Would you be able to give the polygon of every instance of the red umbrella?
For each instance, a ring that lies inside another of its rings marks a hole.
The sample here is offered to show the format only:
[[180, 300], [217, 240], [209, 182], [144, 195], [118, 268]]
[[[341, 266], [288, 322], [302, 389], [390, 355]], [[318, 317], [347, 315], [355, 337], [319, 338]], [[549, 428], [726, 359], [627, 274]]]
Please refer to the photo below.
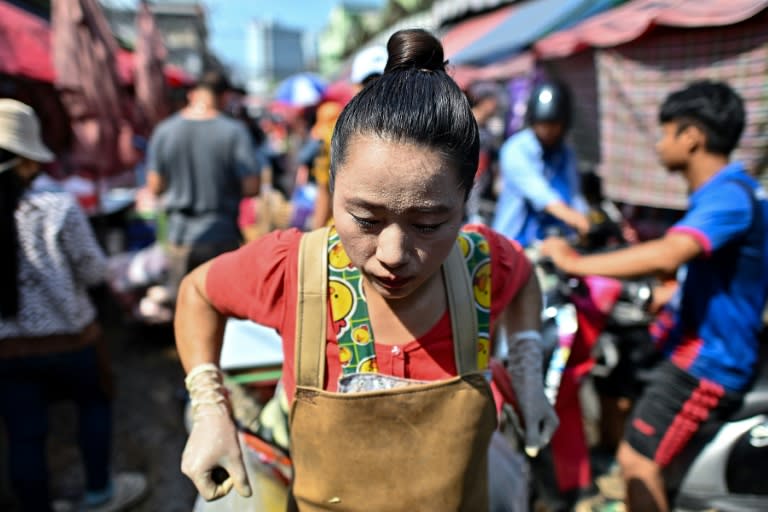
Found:
[[164, 64], [167, 53], [162, 38], [146, 0], [142, 0], [136, 20], [137, 36], [135, 48], [135, 85], [136, 99], [149, 124], [148, 128], [150, 129], [168, 114], [167, 87], [164, 75]]
[[331, 101], [336, 102], [344, 106], [354, 97], [357, 92], [357, 87], [345, 79], [341, 79], [330, 84], [325, 90], [323, 94], [323, 101]]
[[55, 84], [71, 119], [75, 140], [70, 162], [78, 171], [98, 177], [117, 173], [123, 169], [118, 148], [118, 138], [129, 128], [124, 119], [123, 108], [127, 104], [120, 83], [115, 63], [117, 46], [107, 21], [97, 0], [52, 0], [52, 42], [53, 58], [56, 75]]
[[181, 68], [172, 64], [166, 64], [164, 70], [167, 83], [171, 87], [188, 87], [194, 85], [195, 81], [194, 78]]
[[[131, 85], [135, 84], [136, 78], [136, 67], [135, 54], [131, 51], [119, 47], [117, 55], [117, 67], [120, 80], [122, 85]], [[163, 72], [167, 86], [172, 88], [177, 87], [186, 87], [194, 85], [195, 81], [193, 77], [180, 67], [170, 63], [166, 63], [163, 67]]]

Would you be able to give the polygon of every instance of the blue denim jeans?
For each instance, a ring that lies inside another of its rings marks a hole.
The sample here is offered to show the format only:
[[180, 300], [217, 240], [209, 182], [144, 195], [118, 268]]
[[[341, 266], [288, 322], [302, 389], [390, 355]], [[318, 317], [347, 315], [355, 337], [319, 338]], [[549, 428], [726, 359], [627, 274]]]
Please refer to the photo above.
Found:
[[48, 355], [0, 360], [0, 414], [4, 420], [8, 438], [9, 473], [14, 492], [24, 512], [50, 512], [48, 463], [46, 457], [46, 440], [48, 432], [48, 406], [53, 399], [67, 399], [76, 402], [78, 413], [78, 441], [86, 476], [86, 489], [91, 492], [105, 490], [109, 486], [112, 424], [110, 401], [103, 389], [95, 347], [89, 347], [75, 351]]

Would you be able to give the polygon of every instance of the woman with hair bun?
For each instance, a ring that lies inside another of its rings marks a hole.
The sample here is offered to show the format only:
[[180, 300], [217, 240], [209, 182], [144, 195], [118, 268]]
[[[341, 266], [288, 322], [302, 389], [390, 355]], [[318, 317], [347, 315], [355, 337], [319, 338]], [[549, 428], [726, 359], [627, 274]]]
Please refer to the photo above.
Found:
[[[181, 284], [175, 321], [177, 342], [195, 419], [181, 465], [206, 500], [217, 499], [234, 488], [244, 497], [251, 494], [218, 363], [225, 317], [248, 318], [281, 332], [284, 352], [283, 381], [291, 405], [290, 430], [294, 471], [292, 510], [366, 510], [475, 511], [488, 509], [488, 444], [498, 421], [488, 370], [495, 328], [505, 327], [511, 343], [508, 367], [524, 419], [526, 447], [535, 450], [547, 442], [558, 422], [543, 393], [538, 333], [541, 298], [537, 280], [520, 247], [485, 226], [462, 226], [462, 216], [478, 162], [478, 129], [466, 98], [447, 73], [440, 41], [421, 29], [396, 32], [388, 42], [389, 59], [384, 74], [353, 97], [338, 119], [331, 146], [331, 183], [334, 226], [304, 234], [296, 230], [277, 231], [195, 269]], [[217, 467], [229, 473], [223, 482], [215, 477]]]

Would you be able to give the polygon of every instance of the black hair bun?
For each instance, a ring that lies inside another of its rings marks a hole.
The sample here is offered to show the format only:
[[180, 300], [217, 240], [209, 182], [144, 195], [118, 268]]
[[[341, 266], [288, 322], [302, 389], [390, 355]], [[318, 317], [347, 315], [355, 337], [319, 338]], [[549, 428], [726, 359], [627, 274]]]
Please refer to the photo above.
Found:
[[385, 71], [387, 73], [397, 70], [416, 69], [431, 71], [445, 71], [445, 65], [443, 47], [438, 39], [426, 30], [420, 29], [405, 29], [394, 33], [390, 38], [387, 44], [387, 49], [389, 56]]

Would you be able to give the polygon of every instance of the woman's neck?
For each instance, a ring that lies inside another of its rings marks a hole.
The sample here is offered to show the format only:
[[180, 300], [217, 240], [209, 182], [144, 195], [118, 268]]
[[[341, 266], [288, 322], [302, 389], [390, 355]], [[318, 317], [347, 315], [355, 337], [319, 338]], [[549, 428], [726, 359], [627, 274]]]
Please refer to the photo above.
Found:
[[427, 333], [442, 317], [447, 307], [447, 302], [442, 272], [438, 271], [417, 290], [406, 298], [394, 300], [387, 300], [373, 290], [366, 280], [364, 283], [364, 289], [374, 336], [377, 343], [390, 344], [397, 344], [404, 343], [420, 337]]

